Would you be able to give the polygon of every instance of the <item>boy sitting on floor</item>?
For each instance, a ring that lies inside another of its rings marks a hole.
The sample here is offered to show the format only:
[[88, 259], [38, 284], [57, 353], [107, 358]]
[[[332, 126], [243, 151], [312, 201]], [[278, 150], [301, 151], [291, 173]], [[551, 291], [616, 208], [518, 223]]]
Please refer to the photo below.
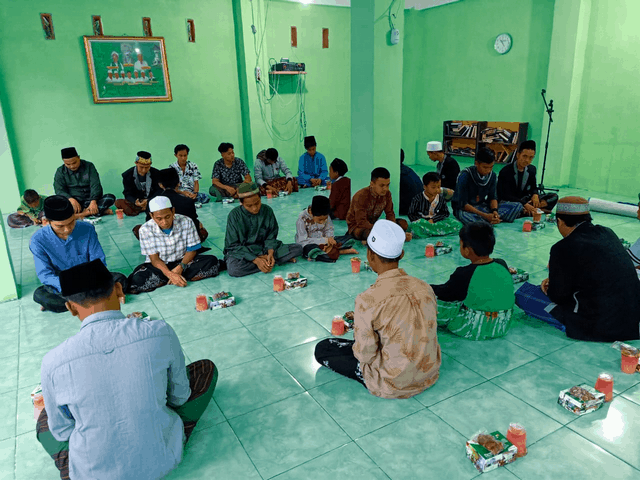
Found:
[[441, 180], [440, 175], [436, 172], [429, 172], [423, 176], [422, 180], [424, 187], [424, 191], [415, 196], [412, 200], [408, 212], [408, 216], [412, 223], [409, 225], [408, 230], [415, 238], [427, 238], [431, 236], [444, 236], [453, 234], [459, 231], [461, 223], [449, 214], [447, 202], [452, 197], [454, 192], [449, 189], [441, 187]]
[[520, 202], [503, 202], [498, 206], [497, 187], [497, 175], [492, 171], [495, 163], [495, 153], [490, 149], [482, 146], [477, 153], [474, 166], [465, 168], [458, 176], [452, 203], [455, 217], [464, 224], [475, 222], [481, 220], [493, 224], [504, 222], [511, 223], [518, 218], [524, 207]]
[[27, 189], [21, 198], [21, 205], [18, 207], [17, 212], [8, 216], [7, 221], [10, 228], [23, 228], [35, 225], [41, 225], [44, 214], [44, 204], [45, 196], [40, 196], [35, 190]]
[[462, 227], [460, 231], [460, 251], [463, 257], [471, 261], [471, 265], [457, 268], [446, 283], [441, 285], [431, 285], [438, 300], [438, 324], [445, 326], [450, 332], [462, 337], [477, 340], [499, 337], [505, 335], [510, 327], [512, 311], [515, 301], [512, 277], [505, 262], [501, 259], [493, 259], [489, 257], [495, 247], [495, 238], [493, 227], [485, 222], [473, 222]]
[[331, 192], [329, 198], [331, 211], [330, 215], [332, 219], [346, 220], [347, 214], [350, 206], [351, 194], [351, 179], [344, 176], [348, 172], [348, 168], [345, 162], [339, 158], [335, 158], [330, 165], [329, 174], [331, 181]]
[[303, 257], [327, 263], [333, 263], [343, 254], [357, 254], [357, 250], [350, 248], [341, 248], [351, 244], [355, 241], [349, 236], [334, 238], [334, 232], [333, 221], [329, 218], [330, 206], [329, 199], [324, 196], [314, 196], [311, 205], [300, 213], [296, 225], [295, 242], [303, 247]]
[[378, 220], [374, 226], [367, 240], [368, 249], [367, 260], [378, 277], [376, 283], [356, 298], [354, 321], [354, 341], [332, 338], [323, 340], [316, 345], [315, 358], [319, 363], [336, 372], [363, 384], [373, 395], [384, 398], [408, 398], [422, 392], [433, 385], [438, 379], [441, 362], [441, 350], [437, 339], [436, 304], [432, 289], [424, 281], [408, 275], [397, 266], [404, 254], [405, 233], [398, 225], [387, 220]]

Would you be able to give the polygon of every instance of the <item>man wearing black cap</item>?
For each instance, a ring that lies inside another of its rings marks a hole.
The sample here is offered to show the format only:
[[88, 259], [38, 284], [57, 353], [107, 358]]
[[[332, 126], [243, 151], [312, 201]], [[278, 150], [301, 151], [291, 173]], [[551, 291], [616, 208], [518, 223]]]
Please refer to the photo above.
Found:
[[38, 419], [36, 432], [38, 440], [53, 459], [62, 479], [152, 479], [163, 478], [181, 462], [183, 447], [210, 401], [216, 385], [218, 372], [211, 360], [200, 360], [185, 367], [185, 360], [177, 334], [166, 321], [142, 319], [136, 313], [126, 317], [121, 313], [118, 298], [123, 292], [122, 286], [114, 281], [102, 262], [95, 260], [60, 272], [60, 282], [67, 309], [82, 322], [79, 332], [45, 355], [41, 367], [41, 382], [45, 406]]
[[[34, 301], [42, 306], [42, 310], [47, 310], [59, 313], [66, 312], [65, 302], [60, 293], [60, 272], [80, 264], [98, 259], [106, 266], [106, 258], [99, 241], [94, 227], [86, 222], [77, 222], [73, 207], [68, 199], [60, 195], [48, 196], [44, 203], [44, 212], [49, 224], [35, 233], [31, 238], [29, 247], [34, 257], [36, 272], [43, 285], [36, 289], [33, 296]], [[127, 284], [126, 276], [116, 272], [111, 275], [126, 288]]]
[[150, 199], [160, 192], [160, 188], [158, 184], [160, 172], [151, 166], [152, 163], [151, 154], [145, 151], [139, 151], [136, 157], [135, 166], [128, 169], [122, 175], [124, 189], [123, 191], [124, 199], [119, 199], [115, 201], [116, 208], [122, 209], [125, 215], [130, 216], [136, 216], [146, 209], [149, 197]]
[[115, 202], [115, 196], [111, 194], [104, 194], [98, 173], [93, 163], [80, 159], [74, 146], [60, 150], [64, 164], [57, 169], [54, 178], [54, 189], [56, 194], [68, 198], [72, 205], [75, 213], [80, 217], [107, 215], [114, 214], [110, 208]]
[[307, 152], [301, 156], [299, 160], [298, 175], [298, 183], [300, 187], [308, 187], [325, 186], [326, 182], [329, 177], [327, 165], [325, 157], [322, 153], [317, 152], [317, 144], [314, 136], [308, 136], [304, 138], [304, 146]]

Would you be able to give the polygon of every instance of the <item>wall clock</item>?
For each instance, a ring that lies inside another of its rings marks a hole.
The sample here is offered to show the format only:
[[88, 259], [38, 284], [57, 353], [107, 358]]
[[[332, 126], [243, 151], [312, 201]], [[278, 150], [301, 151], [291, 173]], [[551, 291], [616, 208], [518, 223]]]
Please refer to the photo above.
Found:
[[499, 54], [503, 55], [509, 52], [512, 46], [512, 37], [508, 33], [504, 33], [497, 36], [494, 44], [494, 48]]

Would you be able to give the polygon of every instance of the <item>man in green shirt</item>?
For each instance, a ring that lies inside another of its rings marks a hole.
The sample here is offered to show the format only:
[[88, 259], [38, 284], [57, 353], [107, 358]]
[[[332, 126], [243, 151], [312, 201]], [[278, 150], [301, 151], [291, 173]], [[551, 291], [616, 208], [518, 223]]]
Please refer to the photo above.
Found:
[[295, 257], [302, 255], [302, 246], [295, 244], [284, 244], [277, 239], [278, 231], [278, 223], [271, 207], [262, 204], [257, 183], [242, 183], [238, 189], [238, 196], [242, 205], [232, 210], [228, 215], [226, 232], [224, 253], [228, 272], [231, 277], [241, 277], [261, 271], [267, 273], [271, 272], [275, 264], [283, 264], [289, 261], [295, 262]]
[[56, 195], [60, 195], [69, 199], [78, 217], [109, 215], [114, 213], [110, 208], [115, 202], [115, 196], [111, 194], [104, 194], [100, 181], [99, 175], [93, 163], [80, 159], [75, 147], [62, 148], [61, 154], [64, 164], [57, 169], [54, 178], [54, 188]]

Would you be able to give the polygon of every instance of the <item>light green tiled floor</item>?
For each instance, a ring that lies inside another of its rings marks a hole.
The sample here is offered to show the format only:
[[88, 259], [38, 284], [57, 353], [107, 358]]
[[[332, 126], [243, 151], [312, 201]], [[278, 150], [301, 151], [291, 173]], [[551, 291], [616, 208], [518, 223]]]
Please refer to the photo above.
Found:
[[[186, 448], [183, 462], [169, 477], [173, 479], [418, 479], [472, 479], [479, 475], [463, 452], [465, 439], [481, 428], [506, 432], [509, 422], [520, 422], [528, 429], [529, 455], [487, 476], [497, 479], [557, 479], [562, 477], [640, 479], [640, 451], [637, 433], [640, 429], [640, 376], [619, 374], [619, 357], [609, 345], [574, 342], [550, 326], [518, 313], [515, 325], [504, 339], [473, 343], [439, 331], [443, 357], [439, 380], [432, 388], [409, 400], [383, 400], [369, 394], [362, 386], [320, 367], [312, 358], [316, 341], [329, 336], [332, 316], [353, 309], [355, 297], [376, 279], [373, 273], [352, 274], [347, 257], [332, 265], [301, 262], [297, 266], [279, 267], [276, 272], [301, 271], [310, 279], [307, 289], [276, 294], [272, 290], [272, 276], [260, 274], [233, 280], [226, 274], [189, 285], [186, 289], [168, 286], [146, 295], [128, 296], [125, 313], [141, 309], [171, 324], [180, 338], [189, 362], [205, 357], [213, 360], [221, 371], [214, 398]], [[22, 299], [1, 305], [0, 358], [3, 366], [0, 387], [0, 479], [57, 478], [57, 471], [35, 438], [33, 412], [28, 394], [39, 381], [41, 356], [79, 329], [79, 321], [67, 314], [41, 313], [30, 297], [38, 284], [28, 243], [36, 228], [6, 231]], [[529, 271], [536, 282], [545, 278], [549, 249], [561, 237], [554, 227], [523, 235], [520, 220], [513, 225], [498, 225], [496, 255]], [[578, 418], [555, 404], [559, 390], [581, 382], [593, 383], [602, 370], [615, 374], [615, 400], [594, 414]], [[137, 243], [129, 231], [141, 218], [118, 220], [110, 216], [96, 227], [111, 269], [128, 274], [141, 260]], [[402, 268], [431, 283], [444, 282], [455, 267], [466, 263], [458, 252], [430, 260], [423, 256], [425, 240], [408, 243]], [[280, 239], [293, 242], [296, 215], [310, 202], [313, 191], [303, 191], [288, 198], [268, 200], [281, 224]], [[221, 257], [227, 213], [236, 205], [207, 204], [198, 212], [211, 235], [205, 244]], [[196, 294], [231, 290], [239, 300], [233, 309], [195, 313], [193, 309]], [[632, 241], [640, 235], [640, 223], [635, 219], [595, 213], [595, 221], [613, 228], [619, 235]], [[630, 198], [595, 194], [602, 199], [634, 201]], [[565, 189], [560, 193], [589, 196], [589, 192]], [[344, 222], [337, 222], [337, 234], [346, 231]]]

